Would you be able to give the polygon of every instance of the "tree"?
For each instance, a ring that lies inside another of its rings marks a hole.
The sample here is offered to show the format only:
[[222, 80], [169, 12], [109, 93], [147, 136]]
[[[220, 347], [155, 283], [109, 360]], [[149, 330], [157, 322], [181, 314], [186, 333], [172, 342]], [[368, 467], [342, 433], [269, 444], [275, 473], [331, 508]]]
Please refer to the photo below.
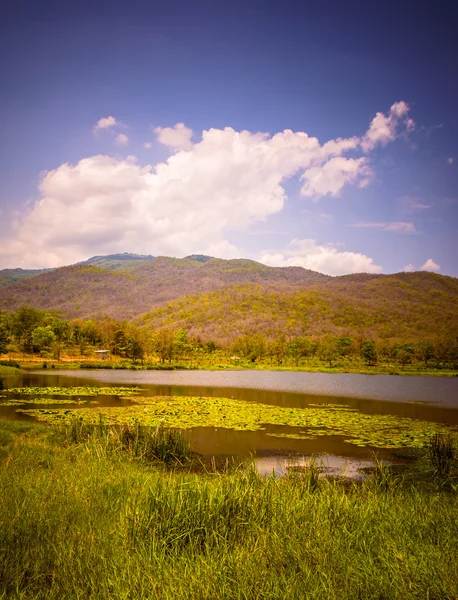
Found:
[[173, 357], [174, 333], [172, 329], [166, 328], [162, 328], [156, 333], [155, 340], [155, 346], [160, 358], [161, 362], [164, 363], [167, 359], [170, 363]]
[[364, 341], [361, 346], [361, 356], [364, 360], [367, 365], [371, 366], [375, 366], [377, 363], [377, 355], [375, 343], [371, 341]]
[[115, 331], [114, 336], [113, 343], [111, 349], [113, 354], [120, 356], [125, 356], [127, 347], [127, 341], [126, 336], [123, 329], [119, 329]]
[[15, 314], [12, 324], [12, 332], [18, 342], [20, 349], [24, 352], [32, 352], [34, 343], [32, 337], [33, 330], [43, 322], [43, 313], [33, 308], [24, 306], [18, 309]]
[[414, 353], [414, 348], [412, 344], [404, 344], [399, 347], [397, 353], [397, 359], [401, 364], [403, 368], [407, 364], [411, 364], [413, 359]]
[[143, 360], [144, 354], [144, 350], [142, 346], [138, 340], [130, 336], [126, 338], [126, 344], [125, 348], [126, 356], [134, 361], [139, 360]]
[[4, 326], [0, 325], [0, 354], [6, 354], [7, 352], [7, 348], [9, 340], [8, 334], [6, 329]]
[[318, 355], [320, 359], [328, 362], [330, 368], [333, 366], [333, 362], [338, 359], [339, 353], [338, 343], [336, 338], [328, 336], [321, 341], [318, 350]]
[[39, 351], [41, 351], [46, 348], [48, 348], [56, 341], [56, 337], [51, 326], [44, 327], [38, 327], [33, 330], [32, 335], [32, 339], [33, 345], [38, 347]]
[[353, 350], [353, 339], [349, 337], [342, 337], [338, 339], [338, 351], [341, 356], [347, 356], [351, 354]]

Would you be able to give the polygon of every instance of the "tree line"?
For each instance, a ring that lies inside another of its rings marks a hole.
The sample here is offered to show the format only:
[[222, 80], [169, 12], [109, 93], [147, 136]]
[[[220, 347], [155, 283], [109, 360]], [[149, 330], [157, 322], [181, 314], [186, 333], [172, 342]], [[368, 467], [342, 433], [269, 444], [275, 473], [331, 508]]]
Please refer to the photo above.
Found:
[[422, 363], [425, 367], [446, 368], [458, 368], [458, 338], [454, 335], [407, 341], [391, 339], [372, 339], [356, 333], [352, 336], [281, 336], [273, 338], [259, 333], [243, 334], [227, 345], [217, 344], [214, 340], [191, 336], [183, 329], [164, 327], [154, 330], [149, 327], [112, 319], [80, 319], [66, 320], [52, 312], [39, 310], [25, 306], [13, 312], [0, 312], [0, 354], [19, 352], [53, 358], [59, 360], [62, 354], [90, 356], [95, 349], [107, 349], [116, 357], [142, 361], [147, 357], [153, 357], [161, 363], [193, 362], [230, 360], [235, 363], [239, 362], [291, 366], [300, 366], [316, 359], [332, 367], [338, 362], [361, 360], [367, 365], [375, 365], [379, 362], [394, 363], [404, 366], [414, 363]]

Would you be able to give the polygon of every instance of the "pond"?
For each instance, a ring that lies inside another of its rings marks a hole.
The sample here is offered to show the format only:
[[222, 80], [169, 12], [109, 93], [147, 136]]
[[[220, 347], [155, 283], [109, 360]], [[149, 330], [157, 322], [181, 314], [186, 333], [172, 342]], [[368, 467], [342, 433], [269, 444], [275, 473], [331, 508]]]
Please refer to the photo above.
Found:
[[[118, 419], [134, 416], [155, 424], [160, 413], [166, 425], [181, 427], [191, 443], [193, 450], [203, 455], [244, 456], [256, 453], [270, 469], [273, 457], [289, 455], [332, 455], [350, 461], [366, 461], [375, 449], [380, 457], [391, 461], [393, 448], [420, 443], [433, 432], [450, 426], [454, 431], [458, 424], [458, 379], [453, 378], [311, 373], [267, 371], [73, 371], [36, 371], [3, 378], [3, 396], [0, 400], [0, 417], [30, 419], [38, 415], [32, 411], [40, 408], [48, 413], [37, 416], [51, 418], [65, 416], [73, 408], [85, 416], [101, 411]], [[7, 389], [52, 387], [65, 388], [83, 386], [138, 388], [131, 397], [122, 390], [104, 391], [103, 395], [85, 397], [80, 390], [71, 395], [50, 394], [52, 405], [38, 392], [31, 395], [9, 393]], [[12, 400], [21, 401], [16, 407], [11, 405]]]

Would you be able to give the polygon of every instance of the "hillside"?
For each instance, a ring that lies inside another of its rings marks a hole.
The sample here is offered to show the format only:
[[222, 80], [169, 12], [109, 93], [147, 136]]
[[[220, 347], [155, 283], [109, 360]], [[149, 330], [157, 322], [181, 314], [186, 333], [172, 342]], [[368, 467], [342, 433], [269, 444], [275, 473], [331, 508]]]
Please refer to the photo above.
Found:
[[276, 268], [245, 259], [225, 260], [195, 254], [183, 259], [122, 254], [103, 257], [93, 257], [84, 263], [36, 274], [0, 287], [0, 310], [14, 310], [24, 305], [55, 311], [63, 317], [134, 319], [141, 324], [153, 327], [169, 326], [187, 329], [191, 334], [225, 342], [241, 334], [262, 333], [271, 337], [282, 335], [332, 335], [406, 339], [438, 336], [458, 332], [458, 279], [426, 272], [402, 273], [390, 275], [359, 274], [331, 277], [298, 267]]
[[66, 318], [111, 316], [117, 319], [131, 319], [158, 306], [187, 294], [206, 293], [230, 286], [244, 284], [256, 284], [266, 288], [273, 285], [286, 289], [292, 288], [297, 289], [328, 280], [327, 276], [297, 267], [279, 268], [269, 267], [246, 259], [226, 260], [197, 256], [183, 259], [160, 257], [151, 259], [127, 260], [113, 268], [113, 261], [118, 260], [108, 257], [108, 268], [93, 264], [82, 264], [64, 267], [0, 288], [0, 310], [14, 310], [25, 304], [40, 309], [56, 310]]
[[192, 335], [225, 343], [231, 342], [237, 335], [262, 333], [268, 337], [312, 335], [352, 336], [402, 339], [436, 338], [445, 335], [458, 335], [458, 279], [422, 272], [391, 275], [349, 276], [335, 278], [315, 284], [307, 289], [263, 288], [258, 285], [240, 285], [213, 292], [181, 298], [142, 316], [136, 323], [155, 328], [166, 326], [185, 329]]
[[53, 269], [26, 269], [16, 268], [14, 269], [6, 269], [0, 270], [0, 286], [4, 286], [33, 277], [52, 270]]

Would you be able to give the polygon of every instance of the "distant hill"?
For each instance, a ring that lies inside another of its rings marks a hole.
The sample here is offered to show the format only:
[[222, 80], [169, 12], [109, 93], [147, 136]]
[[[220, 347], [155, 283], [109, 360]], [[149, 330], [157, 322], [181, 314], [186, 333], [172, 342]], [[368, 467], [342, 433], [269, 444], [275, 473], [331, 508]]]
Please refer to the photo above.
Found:
[[47, 272], [51, 271], [53, 269], [28, 269], [17, 268], [13, 269], [8, 269], [0, 270], [0, 286], [6, 285], [32, 277]]
[[125, 253], [112, 254], [101, 256], [95, 256], [76, 264], [79, 265], [93, 265], [112, 270], [123, 269], [127, 267], [131, 264], [134, 264], [138, 261], [151, 260], [155, 257], [151, 255], [139, 255], [125, 252]]
[[389, 275], [360, 274], [332, 277], [298, 267], [271, 267], [246, 259], [225, 260], [199, 255], [192, 255], [183, 259], [126, 254], [93, 257], [84, 263], [42, 272], [14, 270], [3, 271], [9, 277], [17, 275], [18, 279], [0, 287], [0, 310], [14, 310], [24, 305], [57, 312], [65, 318], [95, 318], [110, 317], [129, 320], [155, 328], [164, 326], [181, 327], [196, 335], [225, 342], [243, 333], [250, 334], [260, 332], [268, 336], [289, 335], [321, 335], [325, 334], [404, 339], [437, 336], [458, 332], [458, 279], [427, 272], [401, 273]]
[[261, 333], [268, 337], [313, 335], [318, 336], [327, 335], [410, 340], [424, 338], [434, 338], [452, 334], [458, 337], [458, 279], [424, 272], [389, 275], [348, 276], [332, 278], [294, 289], [281, 286], [238, 285], [207, 293], [179, 298], [144, 315], [135, 322], [154, 328], [169, 327], [186, 329], [192, 335], [224, 343], [232, 342], [238, 335]]
[[0, 309], [14, 310], [23, 305], [28, 305], [36, 308], [57, 310], [62, 316], [70, 318], [111, 316], [118, 319], [131, 319], [158, 306], [187, 294], [204, 293], [243, 283], [251, 283], [263, 286], [300, 287], [327, 280], [328, 276], [297, 267], [280, 268], [268, 267], [254, 261], [242, 259], [232, 260], [213, 259], [203, 262], [187, 258], [183, 259], [164, 257], [136, 260], [123, 260], [121, 265], [112, 263], [117, 260], [110, 257], [104, 267], [97, 264], [81, 264], [59, 268], [39, 276], [0, 288]]
[[187, 256], [184, 258], [191, 260], [192, 260], [203, 263], [208, 262], [208, 261], [213, 259], [214, 257], [209, 256], [200, 254], [194, 254]]

